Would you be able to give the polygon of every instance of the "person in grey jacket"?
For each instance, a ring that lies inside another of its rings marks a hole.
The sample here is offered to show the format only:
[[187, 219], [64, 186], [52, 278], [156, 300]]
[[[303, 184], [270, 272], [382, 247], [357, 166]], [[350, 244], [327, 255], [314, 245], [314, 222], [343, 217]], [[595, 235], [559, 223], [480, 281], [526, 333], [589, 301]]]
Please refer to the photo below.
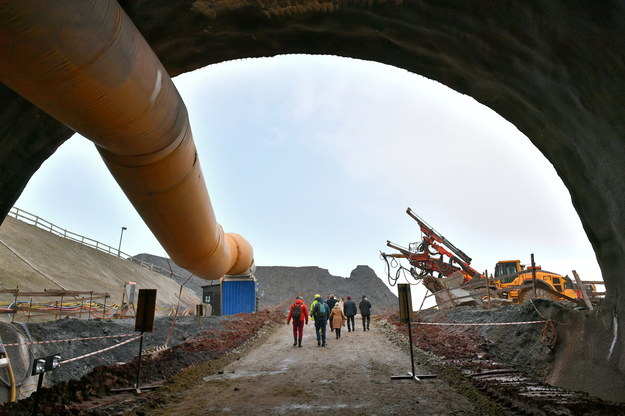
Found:
[[344, 313], [347, 318], [347, 322], [348, 332], [355, 331], [355, 320], [354, 318], [357, 313], [357, 307], [355, 303], [351, 298], [351, 296], [347, 296], [347, 299], [344, 304]]
[[363, 327], [363, 331], [365, 331], [369, 330], [370, 322], [370, 317], [372, 306], [371, 304], [365, 295], [363, 295], [362, 298], [361, 302], [359, 304], [359, 308], [362, 319]]

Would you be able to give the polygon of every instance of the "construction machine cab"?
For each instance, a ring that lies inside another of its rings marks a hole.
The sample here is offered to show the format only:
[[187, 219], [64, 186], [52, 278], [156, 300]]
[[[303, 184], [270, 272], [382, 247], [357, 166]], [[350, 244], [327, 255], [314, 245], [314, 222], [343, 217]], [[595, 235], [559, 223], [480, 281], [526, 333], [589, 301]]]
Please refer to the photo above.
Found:
[[520, 264], [520, 260], [510, 260], [506, 261], [500, 261], [496, 263], [494, 277], [497, 278], [503, 276], [509, 276], [502, 279], [500, 279], [501, 283], [506, 284], [512, 283], [522, 269], [522, 265]]

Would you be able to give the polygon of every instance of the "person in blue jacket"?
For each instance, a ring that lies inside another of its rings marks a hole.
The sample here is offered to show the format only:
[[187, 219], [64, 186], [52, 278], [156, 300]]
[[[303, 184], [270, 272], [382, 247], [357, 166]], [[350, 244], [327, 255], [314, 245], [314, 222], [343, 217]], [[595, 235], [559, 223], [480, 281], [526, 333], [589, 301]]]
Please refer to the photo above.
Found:
[[327, 304], [323, 298], [319, 297], [313, 307], [312, 314], [314, 318], [315, 324], [316, 333], [317, 341], [318, 346], [326, 347], [326, 329], [329, 313], [329, 308]]

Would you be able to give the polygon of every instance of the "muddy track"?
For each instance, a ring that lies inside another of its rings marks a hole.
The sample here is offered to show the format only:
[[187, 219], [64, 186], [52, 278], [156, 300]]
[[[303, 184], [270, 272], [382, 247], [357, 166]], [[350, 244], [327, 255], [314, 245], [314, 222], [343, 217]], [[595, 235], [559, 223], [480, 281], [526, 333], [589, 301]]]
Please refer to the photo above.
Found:
[[[208, 372], [196, 386], [187, 386], [186, 392], [180, 389], [138, 409], [132, 414], [172, 415], [252, 414], [260, 409], [267, 415], [313, 414], [335, 410], [347, 415], [398, 415], [419, 414], [464, 415], [505, 414], [498, 405], [493, 403], [475, 389], [474, 394], [482, 398], [482, 402], [468, 399], [465, 391], [440, 378], [420, 381], [390, 379], [395, 375], [405, 375], [410, 368], [409, 353], [388, 338], [398, 334], [389, 324], [374, 325], [367, 333], [359, 330], [349, 333], [345, 330], [339, 340], [330, 332], [326, 348], [317, 346], [312, 325], [306, 326], [302, 348], [294, 347], [290, 326], [282, 326], [240, 358], [226, 365], [223, 370]], [[417, 366], [417, 373], [431, 372], [426, 366]]]

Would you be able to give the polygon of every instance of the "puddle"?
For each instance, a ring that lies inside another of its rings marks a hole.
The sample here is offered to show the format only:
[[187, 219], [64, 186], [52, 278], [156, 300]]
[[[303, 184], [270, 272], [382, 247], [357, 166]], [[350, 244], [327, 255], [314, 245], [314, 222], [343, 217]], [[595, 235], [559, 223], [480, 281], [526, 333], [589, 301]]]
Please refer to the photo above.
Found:
[[222, 374], [216, 374], [205, 377], [202, 380], [206, 382], [208, 381], [221, 380], [229, 380], [243, 378], [249, 378], [263, 376], [268, 376], [280, 374], [285, 372], [289, 369], [290, 365], [295, 360], [287, 358], [279, 362], [274, 370], [260, 370], [256, 371], [252, 370], [237, 370], [233, 372], [225, 372]]

